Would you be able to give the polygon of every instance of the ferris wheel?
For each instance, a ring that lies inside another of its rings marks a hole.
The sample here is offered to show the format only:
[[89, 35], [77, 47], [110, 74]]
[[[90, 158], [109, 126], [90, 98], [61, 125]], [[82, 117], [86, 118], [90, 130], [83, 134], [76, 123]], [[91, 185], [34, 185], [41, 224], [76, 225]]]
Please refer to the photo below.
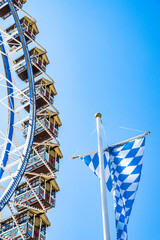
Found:
[[[54, 106], [54, 98], [57, 93], [55, 88], [53, 79], [46, 73], [46, 69], [49, 62], [47, 55], [47, 51], [36, 41], [36, 37], [39, 32], [35, 19], [22, 9], [27, 0], [0, 0], [0, 16], [1, 20], [0, 35], [0, 50], [2, 57], [0, 62], [1, 66], [0, 79], [0, 163], [0, 211], [2, 214], [0, 224], [0, 239], [35, 239], [37, 240], [46, 238], [46, 228], [51, 225], [46, 214], [48, 210], [55, 207], [56, 192], [60, 190], [55, 178], [55, 174], [59, 169], [59, 161], [63, 157], [57, 140], [59, 129], [61, 123], [58, 110]], [[10, 216], [6, 215], [8, 210]]]

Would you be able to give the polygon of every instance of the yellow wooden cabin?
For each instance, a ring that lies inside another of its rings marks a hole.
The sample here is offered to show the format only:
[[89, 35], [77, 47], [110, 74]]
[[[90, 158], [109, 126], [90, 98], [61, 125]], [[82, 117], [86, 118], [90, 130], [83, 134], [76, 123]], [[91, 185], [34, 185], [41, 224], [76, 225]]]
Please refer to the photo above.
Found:
[[[1, 0], [0, 3], [0, 17], [4, 19], [4, 20], [10, 16], [11, 14], [10, 8], [8, 4], [7, 0]], [[26, 0], [13, 0], [13, 3], [20, 8], [22, 8], [23, 4], [26, 3]], [[17, 9], [18, 11], [18, 8]]]
[[[29, 51], [29, 55], [30, 54], [33, 71], [34, 77], [36, 77], [40, 75], [44, 72], [46, 71], [46, 67], [49, 63], [49, 61], [45, 51], [39, 48], [35, 47]], [[24, 55], [18, 58], [19, 59], [14, 60], [14, 69], [18, 75], [20, 79], [27, 82], [28, 80], [28, 76], [27, 72], [26, 63], [24, 57]]]
[[[48, 107], [54, 103], [54, 98], [57, 93], [57, 92], [53, 84], [53, 82], [47, 79], [43, 78], [41, 78], [35, 82], [36, 94], [36, 110], [37, 112]], [[30, 105], [28, 100], [26, 97], [26, 96], [29, 97], [29, 87], [28, 87], [21, 91], [25, 94], [21, 94], [21, 104], [26, 104], [28, 101], [28, 103], [29, 104], [24, 107], [27, 112], [31, 111], [30, 110]]]
[[[50, 141], [58, 137], [58, 134], [59, 128], [62, 124], [59, 117], [57, 112], [54, 112], [48, 109], [47, 109], [42, 112], [38, 113], [37, 112], [36, 123], [36, 127], [34, 139], [34, 142], [41, 143], [42, 143], [45, 141]], [[23, 136], [26, 137], [27, 135], [28, 130], [29, 120], [27, 120], [22, 123], [23, 127]]]
[[[31, 210], [24, 210], [24, 211], [16, 213], [15, 216], [15, 217], [23, 235], [24, 235], [24, 238], [28, 240], [45, 240], [46, 238], [46, 228], [51, 225], [45, 213], [40, 212]], [[5, 219], [0, 222], [0, 237], [4, 237], [7, 239], [18, 240], [22, 240], [22, 238], [18, 228], [17, 227], [11, 216], [10, 217]]]
[[[36, 21], [33, 20], [26, 16], [22, 18], [21, 17], [20, 21], [24, 35], [28, 44], [32, 42], [32, 40], [35, 40], [36, 36], [39, 32], [38, 27], [37, 29]], [[10, 48], [14, 50], [16, 48], [20, 49], [19, 44], [20, 40], [18, 32], [16, 25], [15, 23], [8, 28], [4, 31], [8, 34], [12, 36], [7, 42], [10, 47]]]
[[[16, 190], [15, 194], [14, 195], [14, 200], [19, 204], [27, 205], [31, 207], [37, 208], [40, 210], [42, 210], [41, 204], [40, 203], [35, 196], [34, 193], [35, 192], [38, 198], [42, 203], [46, 210], [48, 210], [54, 207], [55, 207], [56, 193], [57, 192], [60, 190], [58, 185], [53, 177], [47, 176], [40, 177], [42, 176], [40, 176], [26, 175], [32, 177], [29, 181], [31, 186], [32, 186], [33, 190], [28, 186], [27, 182], [21, 183]], [[18, 211], [22, 211], [25, 207], [21, 205], [17, 205], [15, 206]]]
[[[35, 150], [32, 150], [29, 161], [26, 168], [26, 173], [29, 172], [34, 173], [39, 173], [50, 174], [51, 172], [55, 173], [59, 171], [59, 167], [60, 159], [64, 157], [63, 156], [60, 149], [58, 145], [51, 143], [46, 143], [43, 145], [34, 145]], [[29, 175], [28, 176], [29, 178]]]

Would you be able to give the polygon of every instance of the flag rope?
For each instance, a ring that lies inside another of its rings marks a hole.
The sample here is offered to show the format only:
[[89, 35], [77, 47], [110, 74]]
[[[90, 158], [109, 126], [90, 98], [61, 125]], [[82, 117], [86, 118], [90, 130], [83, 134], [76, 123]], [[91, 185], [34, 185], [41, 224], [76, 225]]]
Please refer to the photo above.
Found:
[[96, 127], [88, 136], [85, 141], [81, 141], [81, 144], [80, 142], [79, 146], [76, 151], [72, 156], [70, 159], [74, 159], [76, 154], [80, 151], [80, 148], [88, 142], [88, 138], [93, 135], [96, 131]]
[[[107, 147], [102, 150], [105, 150], [112, 147], [119, 146], [132, 141], [142, 137], [144, 137], [150, 134], [150, 132], [145, 132], [145, 133], [129, 139], [118, 143]], [[99, 151], [94, 151], [92, 152], [76, 156], [70, 158], [70, 160], [74, 160], [74, 159], [83, 157], [89, 155], [93, 154], [98, 152]]]
[[137, 129], [127, 127], [121, 126], [114, 124], [106, 123], [102, 125], [106, 126], [110, 126], [119, 128], [127, 130], [129, 130], [137, 132], [145, 132], [145, 131]]

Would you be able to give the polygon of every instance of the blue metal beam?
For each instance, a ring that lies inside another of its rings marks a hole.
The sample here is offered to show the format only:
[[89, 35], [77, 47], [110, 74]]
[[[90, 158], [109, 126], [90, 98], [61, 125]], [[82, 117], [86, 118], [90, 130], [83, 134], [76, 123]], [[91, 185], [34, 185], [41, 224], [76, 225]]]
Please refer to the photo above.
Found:
[[[5, 151], [4, 156], [2, 160], [2, 167], [4, 167], [6, 166], [8, 159], [8, 154], [11, 148], [11, 144], [13, 136], [13, 132], [14, 116], [14, 112], [12, 110], [14, 110], [14, 102], [13, 91], [12, 78], [10, 70], [9, 62], [8, 57], [7, 57], [5, 48], [3, 44], [3, 38], [1, 33], [0, 32], [0, 37], [1, 49], [2, 53], [5, 53], [1, 56], [3, 57], [3, 61], [6, 75], [6, 78], [10, 81], [6, 83], [8, 88], [7, 87], [7, 92], [9, 96], [9, 100], [8, 101], [9, 107], [11, 110], [9, 110], [8, 128], [8, 141], [5, 147]], [[2, 169], [0, 165], [0, 180], [4, 172], [3, 168]]]

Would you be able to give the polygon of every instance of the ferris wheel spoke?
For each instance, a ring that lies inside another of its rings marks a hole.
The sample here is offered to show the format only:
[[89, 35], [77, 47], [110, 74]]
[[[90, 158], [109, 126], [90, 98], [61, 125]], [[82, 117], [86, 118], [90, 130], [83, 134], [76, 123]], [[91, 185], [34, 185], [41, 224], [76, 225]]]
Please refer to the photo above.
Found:
[[14, 162], [6, 165], [8, 166], [4, 167], [4, 170], [10, 169], [14, 166], [18, 164], [21, 160], [21, 159], [17, 160]]
[[39, 47], [44, 51], [46, 51], [43, 47], [32, 38], [25, 33], [23, 34], [31, 40], [29, 41], [33, 41], [31, 42], [35, 43], [36, 46]]
[[39, 197], [38, 198], [36, 191], [35, 193], [35, 188], [34, 190], [28, 179], [26, 176], [24, 176], [25, 180], [32, 191], [35, 197], [39, 203], [41, 207], [45, 212], [46, 210]]
[[4, 87], [8, 89], [10, 88], [11, 89], [15, 89], [12, 87], [1, 84], [0, 85], [2, 87]]
[[12, 161], [17, 161], [17, 159], [9, 155], [9, 159], [14, 160]]
[[13, 179], [15, 177], [15, 173], [13, 174], [12, 174], [6, 177], [4, 177], [1, 179], [0, 180], [0, 184], [7, 181], [8, 180]]
[[3, 30], [0, 26], [0, 30], [3, 35], [3, 40], [1, 44], [3, 43], [4, 44], [7, 46], [8, 45], [7, 42], [9, 39], [14, 39], [17, 43], [21, 45], [21, 42], [19, 41], [15, 38], [14, 37], [15, 34], [19, 32], [18, 31], [13, 33], [12, 35], [11, 33], [11, 35], [7, 33], [4, 31]]
[[[13, 142], [6, 136], [5, 135], [0, 129], [0, 134], [2, 135], [4, 140], [7, 142], [8, 142], [13, 146], [14, 150], [16, 150], [19, 154], [22, 159], [23, 156], [19, 149], [20, 149], [20, 148], [13, 144]], [[1, 138], [1, 137], [0, 136], [0, 138]], [[12, 152], [13, 152], [13, 151], [12, 150]]]
[[15, 113], [18, 112], [23, 109], [29, 104], [27, 103], [18, 108], [14, 110]]
[[4, 191], [6, 190], [4, 187], [0, 186], [0, 189]]
[[19, 127], [14, 127], [14, 129], [19, 131], [22, 132], [23, 132], [23, 129], [17, 128]]
[[54, 176], [52, 169], [48, 166], [50, 165], [47, 165], [45, 161], [41, 156], [35, 147], [33, 147], [33, 149], [41, 160], [47, 168], [52, 176], [55, 177], [55, 174]]
[[18, 152], [19, 152], [19, 151], [24, 149], [25, 145], [26, 144], [22, 145], [18, 147], [17, 147], [13, 150], [9, 152], [9, 155], [13, 154], [18, 156], [20, 155], [15, 153]]
[[4, 147], [5, 144], [1, 144], [3, 145], [0, 145], [0, 150], [3, 146]]
[[54, 80], [46, 73], [33, 62], [33, 64], [32, 62], [33, 66], [35, 66], [41, 73], [42, 74], [46, 77], [51, 81], [52, 81], [53, 84], [54, 82]]
[[[51, 104], [38, 90], [37, 92], [47, 103], [57, 114], [58, 112], [58, 110], [52, 105]], [[43, 111], [42, 109], [41, 111]]]
[[18, 93], [23, 95], [24, 96], [28, 99], [30, 98], [22, 91], [18, 88], [14, 82], [15, 81], [12, 82], [3, 75], [0, 73], [1, 79], [2, 80], [4, 80], [12, 86], [14, 86], [12, 87], [16, 90], [14, 93], [16, 93], [16, 91], [18, 92], [17, 93], [18, 95]]
[[12, 109], [6, 104], [1, 100], [0, 99], [0, 103], [6, 108], [14, 113], [14, 110]]
[[3, 55], [7, 56], [9, 55], [5, 53], [0, 50], [0, 53]]
[[45, 210], [43, 210], [39, 208], [34, 207], [27, 204], [24, 204], [12, 201], [8, 201], [14, 205], [23, 207], [29, 209], [33, 210], [39, 213], [45, 213]]
[[34, 18], [29, 14], [21, 8], [17, 6], [16, 6], [19, 11], [23, 13], [24, 13], [24, 15], [28, 16], [30, 18], [34, 21], [36, 22], [36, 19]]

